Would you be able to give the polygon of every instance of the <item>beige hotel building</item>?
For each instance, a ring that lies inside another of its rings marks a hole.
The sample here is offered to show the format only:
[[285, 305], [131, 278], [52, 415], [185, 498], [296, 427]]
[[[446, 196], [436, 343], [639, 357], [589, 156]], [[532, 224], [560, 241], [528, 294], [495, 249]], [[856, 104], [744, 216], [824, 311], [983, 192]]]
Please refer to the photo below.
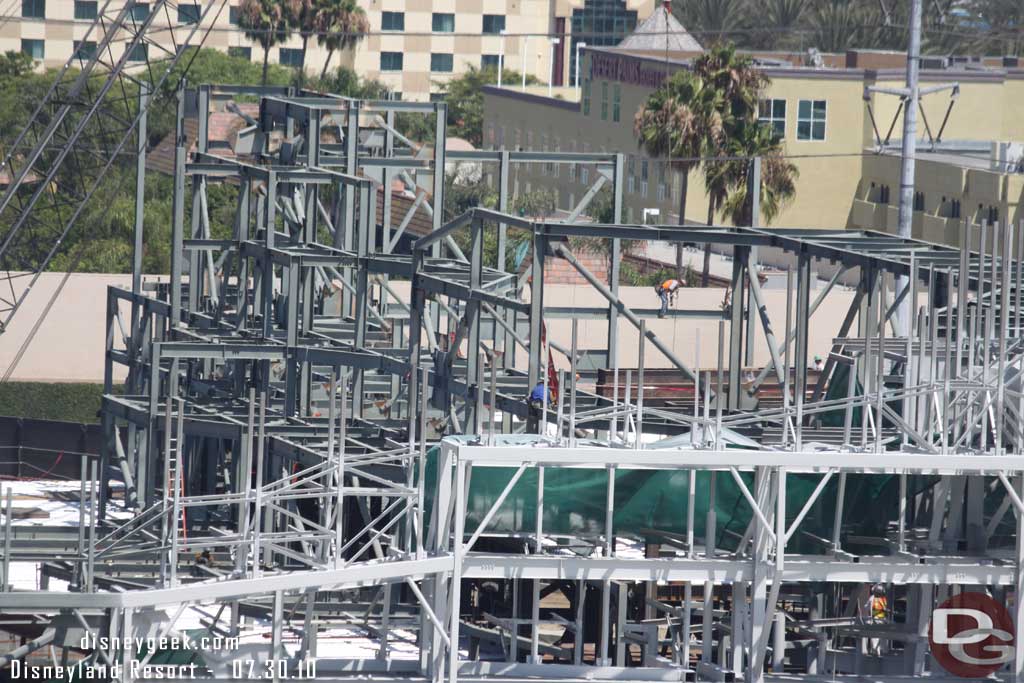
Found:
[[[905, 53], [853, 51], [848, 54], [753, 54], [770, 82], [761, 105], [762, 122], [775, 128], [799, 173], [795, 198], [773, 222], [773, 226], [803, 228], [864, 228], [895, 232], [899, 187], [902, 117], [896, 119], [889, 145], [879, 148], [875, 131], [884, 139], [897, 114], [899, 98], [873, 88], [901, 88], [905, 80]], [[678, 220], [680, 174], [663, 159], [649, 158], [638, 146], [632, 125], [636, 111], [667, 74], [686, 67], [700, 49], [678, 49], [693, 40], [673, 18], [668, 31], [644, 32], [615, 46], [583, 49], [580, 89], [565, 88], [548, 98], [546, 88], [487, 87], [485, 97], [484, 146], [567, 152], [625, 152], [624, 220], [642, 223], [645, 214], [658, 216], [653, 222], [674, 223]], [[1024, 72], [1013, 58], [929, 58], [923, 63], [922, 88], [936, 88], [921, 99], [913, 236], [931, 241], [957, 244], [965, 224], [996, 220], [1024, 221], [1024, 119], [1018, 113], [1024, 101]], [[596, 169], [548, 164], [523, 165], [515, 180], [519, 192], [542, 186], [558, 190], [560, 207], [575, 207], [595, 179]], [[693, 171], [689, 180], [686, 221], [705, 224], [708, 204], [700, 172]], [[665, 21], [659, 9], [648, 22]]]
[[[425, 100], [439, 91], [439, 84], [465, 71], [468, 66], [496, 66], [502, 58], [507, 69], [524, 70], [542, 82], [560, 86], [574, 85], [575, 60], [580, 44], [613, 46], [653, 12], [656, 0], [361, 0], [370, 25], [370, 33], [353, 49], [332, 55], [331, 66], [345, 65], [354, 68], [360, 76], [380, 80], [406, 100]], [[86, 33], [105, 3], [101, 0], [13, 0], [8, 16], [0, 17], [0, 51], [23, 51], [34, 57], [42, 67], [60, 67], [77, 49], [86, 54], [95, 48], [95, 34], [86, 41]], [[262, 48], [245, 37], [237, 25], [237, 0], [229, 0], [228, 7], [215, 18], [212, 10], [203, 17], [204, 24], [213, 26], [205, 45], [262, 61]], [[179, 36], [201, 15], [203, 6], [183, 3], [168, 6], [154, 20], [156, 27], [163, 27]], [[294, 35], [287, 43], [270, 48], [269, 62], [294, 66], [301, 63], [301, 41]], [[305, 60], [307, 71], [318, 74], [329, 54], [312, 39]], [[140, 20], [148, 14], [153, 3], [136, 2], [132, 13]], [[123, 0], [111, 0], [106, 12], [112, 18], [123, 6]], [[160, 52], [148, 45], [151, 58]], [[145, 56], [137, 53], [131, 58], [141, 61]]]

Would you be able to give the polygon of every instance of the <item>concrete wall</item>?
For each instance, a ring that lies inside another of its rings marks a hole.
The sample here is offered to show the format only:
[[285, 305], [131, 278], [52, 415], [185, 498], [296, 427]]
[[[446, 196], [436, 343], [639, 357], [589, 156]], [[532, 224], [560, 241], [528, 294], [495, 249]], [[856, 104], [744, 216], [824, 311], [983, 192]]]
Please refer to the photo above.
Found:
[[[91, 274], [73, 274], [30, 343], [11, 377], [15, 381], [78, 382], [101, 382], [103, 378], [104, 342], [107, 286], [113, 285], [131, 289], [131, 275]], [[6, 372], [62, 279], [61, 273], [44, 273], [30, 293], [7, 331], [0, 335], [0, 369]], [[125, 372], [115, 364], [115, 379], [123, 380]], [[127, 327], [130, 317], [127, 307], [121, 314]]]

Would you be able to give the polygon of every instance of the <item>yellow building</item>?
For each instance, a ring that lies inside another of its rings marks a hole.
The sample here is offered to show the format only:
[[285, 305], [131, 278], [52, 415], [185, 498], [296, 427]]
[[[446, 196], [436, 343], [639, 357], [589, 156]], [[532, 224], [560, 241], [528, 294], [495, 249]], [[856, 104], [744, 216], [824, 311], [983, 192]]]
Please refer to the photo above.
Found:
[[[772, 223], [779, 227], [895, 229], [895, 210], [898, 202], [900, 116], [898, 97], [875, 90], [903, 87], [905, 54], [855, 50], [847, 55], [752, 54], [769, 82], [761, 108], [762, 121], [777, 128], [785, 151], [799, 169], [796, 197]], [[696, 53], [597, 47], [583, 50], [581, 88], [563, 90], [553, 99], [537, 88], [525, 92], [513, 87], [488, 88], [485, 95], [484, 146], [567, 152], [622, 152], [626, 154], [624, 220], [639, 222], [655, 211], [658, 222], [676, 222], [681, 184], [678, 164], [648, 157], [639, 148], [633, 131], [633, 115], [666, 75], [686, 67]], [[947, 223], [956, 199], [964, 217], [989, 219], [989, 205], [996, 209], [991, 215], [1016, 219], [1023, 175], [990, 170], [993, 141], [1024, 140], [1024, 121], [1015, 115], [1014, 103], [1024, 103], [1024, 72], [1012, 60], [927, 60], [922, 66], [922, 87], [938, 86], [920, 100], [919, 149], [933, 150], [930, 138], [943, 131], [934, 151], [922, 153], [916, 174], [923, 210], [915, 216], [915, 234], [951, 242], [957, 232]], [[530, 173], [520, 172], [518, 190], [527, 190], [540, 184], [558, 190], [560, 206], [573, 207], [593, 180], [593, 169], [553, 169], [539, 164]], [[699, 171], [691, 172], [686, 206], [687, 222], [706, 223], [708, 203]], [[895, 120], [889, 144], [882, 151], [874, 130], [883, 140]], [[887, 207], [881, 205], [881, 186], [890, 186]]]
[[[424, 100], [439, 92], [439, 85], [472, 67], [496, 66], [503, 57], [506, 69], [524, 70], [541, 81], [558, 86], [574, 84], [576, 48], [579, 43], [615, 45], [653, 12], [656, 0], [361, 0], [370, 26], [369, 34], [353, 49], [331, 54], [311, 38], [305, 59], [306, 70], [318, 74], [326, 63], [353, 67], [362, 77], [379, 79], [406, 100]], [[23, 51], [36, 58], [42, 67], [60, 67], [77, 49], [86, 54], [96, 49], [97, 37], [85, 35], [104, 3], [96, 0], [14, 0], [11, 16], [0, 17], [0, 51]], [[216, 14], [219, 3], [175, 3], [155, 15], [153, 27], [175, 27], [175, 39], [181, 40], [189, 23], [202, 16], [201, 33], [212, 26], [205, 45], [262, 62], [262, 48], [244, 36], [237, 25], [237, 0], [231, 0], [222, 13]], [[288, 42], [270, 48], [268, 62], [294, 66], [302, 63], [301, 39], [294, 34]], [[152, 2], [135, 2], [134, 17], [142, 21], [149, 13]], [[111, 0], [106, 13], [113, 18], [124, 5], [123, 0]], [[147, 46], [150, 58], [157, 58], [164, 54], [157, 46]], [[124, 40], [115, 45], [115, 60], [124, 52]], [[155, 35], [173, 44], [169, 30]], [[143, 61], [144, 54], [131, 55], [132, 61]], [[212, 6], [215, 10], [203, 15], [203, 9]]]

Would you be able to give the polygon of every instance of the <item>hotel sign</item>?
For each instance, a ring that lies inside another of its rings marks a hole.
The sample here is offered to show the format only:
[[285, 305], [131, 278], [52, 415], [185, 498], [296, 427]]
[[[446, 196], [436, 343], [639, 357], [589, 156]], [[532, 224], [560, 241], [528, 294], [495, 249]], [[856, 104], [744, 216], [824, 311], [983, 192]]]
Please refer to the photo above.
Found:
[[645, 65], [643, 61], [638, 59], [598, 52], [592, 52], [590, 64], [590, 79], [613, 80], [629, 84], [654, 88], [658, 88], [666, 77], [666, 67], [662, 65]]

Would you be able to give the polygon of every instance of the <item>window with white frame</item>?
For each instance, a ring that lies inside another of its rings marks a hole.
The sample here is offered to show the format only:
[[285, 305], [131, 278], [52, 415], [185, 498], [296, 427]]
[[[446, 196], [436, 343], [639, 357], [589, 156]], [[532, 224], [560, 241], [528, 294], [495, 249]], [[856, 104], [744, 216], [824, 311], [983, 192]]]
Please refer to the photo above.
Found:
[[798, 107], [797, 140], [804, 141], [824, 141], [826, 136], [826, 125], [827, 105], [825, 100], [800, 100]]
[[786, 99], [764, 99], [759, 102], [759, 122], [772, 128], [775, 138], [781, 140], [785, 138], [786, 114]]

